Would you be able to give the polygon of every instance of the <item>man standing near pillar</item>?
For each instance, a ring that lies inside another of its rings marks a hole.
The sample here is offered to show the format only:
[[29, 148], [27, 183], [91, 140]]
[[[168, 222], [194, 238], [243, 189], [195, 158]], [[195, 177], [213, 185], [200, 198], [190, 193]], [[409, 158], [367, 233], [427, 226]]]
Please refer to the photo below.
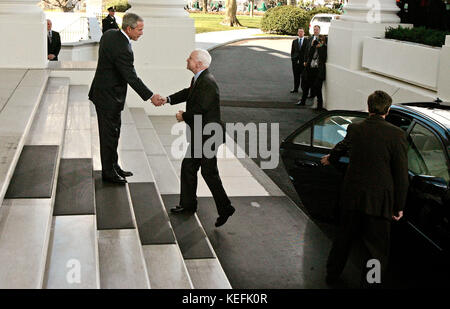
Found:
[[89, 93], [89, 98], [94, 104], [96, 108], [98, 121], [100, 142], [100, 149], [102, 168], [102, 177], [104, 181], [116, 183], [126, 183], [125, 177], [129, 177], [133, 175], [131, 172], [123, 171], [118, 164], [118, 159], [117, 148], [120, 135], [121, 119], [121, 112], [124, 107], [127, 91], [127, 85], [130, 85], [139, 95], [145, 101], [151, 98], [154, 104], [159, 102], [160, 96], [149, 90], [137, 75], [134, 66], [134, 58], [131, 46], [131, 40], [137, 41], [139, 37], [143, 34], [144, 22], [142, 18], [135, 14], [129, 12], [123, 17], [122, 30], [110, 30], [103, 35], [100, 41], [98, 62], [96, 72]]
[[294, 78], [294, 87], [291, 91], [291, 93], [297, 93], [300, 85], [300, 79], [304, 68], [306, 44], [303, 44], [307, 41], [304, 37], [304, 29], [299, 27], [298, 32], [298, 38], [294, 39], [292, 43], [291, 51], [291, 55], [292, 67]]
[[119, 27], [116, 21], [114, 16], [115, 14], [115, 9], [112, 7], [110, 7], [107, 9], [109, 13], [102, 21], [102, 33], [104, 33], [108, 30], [111, 29], [119, 29]]
[[61, 47], [61, 43], [60, 36], [58, 32], [52, 30], [52, 24], [51, 20], [47, 19], [47, 48], [48, 60], [53, 61], [58, 61], [58, 55], [60, 51]]

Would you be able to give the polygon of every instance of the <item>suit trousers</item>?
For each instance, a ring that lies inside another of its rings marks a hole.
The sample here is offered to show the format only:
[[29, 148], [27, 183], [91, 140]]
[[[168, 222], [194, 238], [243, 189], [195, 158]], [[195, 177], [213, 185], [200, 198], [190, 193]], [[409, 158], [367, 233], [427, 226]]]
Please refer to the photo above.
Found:
[[299, 91], [298, 90], [300, 85], [301, 75], [303, 71], [304, 66], [303, 63], [299, 63], [299, 62], [297, 59], [296, 61], [292, 61], [292, 67], [294, 79], [294, 86], [293, 90]]
[[201, 174], [209, 188], [213, 196], [219, 216], [228, 214], [228, 209], [231, 203], [223, 187], [219, 174], [217, 164], [217, 157], [209, 158], [204, 157], [200, 158], [195, 158], [191, 156], [187, 156], [182, 160], [181, 171], [181, 185], [180, 206], [190, 209], [195, 210], [197, 209], [197, 198], [196, 194], [198, 181], [197, 176], [199, 168], [201, 168]]
[[327, 263], [327, 273], [331, 276], [339, 276], [342, 272], [346, 263], [354, 241], [359, 237], [362, 241], [364, 245], [366, 253], [361, 262], [362, 271], [361, 276], [361, 282], [363, 286], [367, 284], [366, 277], [368, 269], [365, 264], [371, 259], [377, 259], [381, 265], [381, 280], [386, 279], [386, 275], [388, 264], [390, 244], [390, 238], [391, 222], [387, 219], [383, 217], [370, 216], [358, 211], [352, 211], [348, 210], [343, 212], [339, 227], [334, 239]]
[[114, 112], [105, 110], [100, 108], [96, 106], [97, 117], [98, 121], [99, 132], [100, 146], [100, 151], [102, 167], [102, 173], [107, 176], [112, 176], [114, 168], [118, 163], [118, 156], [117, 149], [120, 136], [121, 120], [121, 112]]

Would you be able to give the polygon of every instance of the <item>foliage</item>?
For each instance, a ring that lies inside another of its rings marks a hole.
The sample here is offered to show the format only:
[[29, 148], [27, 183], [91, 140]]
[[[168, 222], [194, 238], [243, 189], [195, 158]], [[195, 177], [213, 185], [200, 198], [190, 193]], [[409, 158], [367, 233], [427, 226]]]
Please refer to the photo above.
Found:
[[261, 25], [261, 30], [268, 33], [296, 35], [298, 28], [303, 28], [307, 34], [309, 29], [309, 24], [313, 16], [320, 13], [341, 14], [336, 10], [324, 7], [320, 7], [307, 11], [302, 8], [291, 6], [281, 6], [279, 7], [275, 7], [268, 10], [262, 20]]
[[103, 5], [105, 12], [108, 7], [114, 7], [117, 12], [124, 12], [130, 8], [131, 6], [130, 4], [129, 6], [128, 0], [105, 0], [104, 2], [103, 0]]
[[394, 39], [402, 41], [406, 41], [418, 43], [433, 46], [440, 47], [445, 44], [445, 36], [450, 34], [450, 32], [443, 31], [432, 29], [428, 29], [424, 27], [404, 28], [400, 26], [397, 28], [391, 28], [387, 29], [385, 33], [385, 37], [389, 39]]

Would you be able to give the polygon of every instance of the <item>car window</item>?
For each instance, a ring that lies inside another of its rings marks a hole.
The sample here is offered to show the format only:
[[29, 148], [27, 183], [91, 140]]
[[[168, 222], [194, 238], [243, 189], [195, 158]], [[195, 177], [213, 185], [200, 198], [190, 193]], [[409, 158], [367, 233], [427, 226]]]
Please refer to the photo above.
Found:
[[395, 113], [390, 112], [386, 117], [386, 121], [387, 121], [396, 126], [404, 130], [405, 132], [408, 129], [412, 122], [412, 119]]
[[311, 126], [308, 127], [308, 128], [300, 132], [293, 138], [292, 142], [295, 144], [310, 146], [311, 144]]
[[415, 124], [408, 138], [409, 143], [408, 152], [408, 169], [415, 174], [421, 175], [425, 175], [443, 178], [447, 183], [450, 179], [446, 157], [442, 145], [436, 136], [430, 130], [419, 124]]
[[315, 21], [322, 22], [326, 22], [330, 23], [331, 21], [331, 17], [319, 17], [315, 19]]
[[328, 148], [332, 148], [339, 142], [344, 139], [347, 133], [347, 126], [353, 123], [362, 121], [364, 118], [360, 116], [333, 115], [320, 120], [314, 124], [313, 135], [313, 146], [317, 147]]

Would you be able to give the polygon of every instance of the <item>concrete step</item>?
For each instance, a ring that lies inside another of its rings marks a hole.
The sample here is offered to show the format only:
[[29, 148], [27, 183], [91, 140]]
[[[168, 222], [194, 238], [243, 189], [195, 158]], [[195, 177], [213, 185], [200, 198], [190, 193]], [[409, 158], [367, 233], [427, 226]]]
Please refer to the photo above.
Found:
[[[133, 127], [137, 129], [132, 131], [132, 135], [128, 138], [136, 138], [142, 142], [139, 150], [120, 150], [119, 154], [124, 168], [135, 166], [145, 170], [139, 172], [140, 176], [139, 179], [133, 179], [135, 176], [129, 178], [129, 185], [136, 218], [143, 248], [144, 255], [152, 288], [166, 289], [181, 288], [193, 289], [193, 285], [189, 275], [178, 245], [175, 239], [172, 227], [162, 201], [158, 179], [153, 175], [149, 157], [144, 149], [157, 147], [159, 145], [155, 131], [153, 136], [155, 139], [150, 142], [146, 139], [149, 130], [153, 130], [146, 116], [144, 109], [131, 109], [125, 108], [124, 115], [130, 114], [134, 122]], [[164, 149], [160, 148], [160, 153], [164, 155]], [[147, 203], [151, 203], [151, 205], [144, 205]], [[165, 166], [171, 168], [169, 164]], [[145, 173], [150, 174], [145, 177]], [[135, 162], [143, 162], [138, 164]], [[145, 172], [148, 168], [149, 172]]]
[[66, 159], [73, 158], [92, 158], [91, 145], [91, 127], [90, 102], [88, 99], [88, 93], [89, 89], [88, 86], [70, 86], [69, 100], [67, 122], [65, 133], [65, 140], [62, 158]]
[[3, 199], [21, 153], [23, 146], [26, 142], [27, 136], [47, 85], [49, 74], [48, 70], [6, 70], [2, 69], [0, 72], [0, 168], [0, 204]]
[[[160, 188], [164, 189], [159, 191], [161, 195], [168, 194], [168, 195], [179, 194], [180, 181], [170, 160], [170, 154], [167, 154], [164, 146], [170, 146], [172, 142], [179, 137], [171, 134], [172, 126], [177, 123], [175, 117], [168, 117], [164, 116], [158, 117], [147, 117], [147, 122], [144, 121], [145, 111], [142, 109], [132, 109], [133, 116], [138, 117], [142, 126], [141, 132], [141, 138], [145, 138], [146, 130], [153, 130], [148, 128], [153, 128], [156, 135], [154, 148], [164, 149], [164, 155], [147, 153], [152, 170], [155, 175], [156, 182]], [[213, 258], [203, 259], [196, 258], [190, 259], [185, 259], [185, 263], [192, 281], [194, 288], [213, 288], [230, 289], [231, 286], [227, 278], [199, 220], [196, 214], [194, 216], [198, 228], [194, 228], [200, 231], [196, 237], [206, 240], [206, 244], [212, 254]], [[180, 235], [186, 235], [186, 231], [182, 223], [178, 222]], [[162, 135], [165, 139], [165, 145], [161, 140]], [[190, 247], [189, 242], [182, 241], [188, 244], [187, 247]], [[165, 205], [167, 209], [172, 205]], [[188, 229], [192, 228], [191, 224]], [[141, 114], [139, 116], [134, 115]]]
[[[94, 196], [92, 173], [92, 164], [90, 157], [90, 135], [91, 127], [89, 103], [87, 98], [88, 88], [84, 86], [69, 86], [67, 121], [62, 132], [65, 136], [63, 153], [64, 169], [63, 178], [59, 178], [57, 195], [52, 224], [52, 235], [50, 241], [49, 250], [44, 287], [52, 289], [59, 288], [69, 289], [100, 288], [99, 275], [96, 219], [94, 213], [94, 206], [88, 207], [84, 204], [93, 204]], [[72, 173], [81, 166], [90, 170], [82, 173]], [[87, 138], [82, 139], [76, 138], [79, 133]], [[76, 193], [70, 192], [71, 188], [78, 188]], [[90, 183], [85, 180], [89, 176]], [[67, 176], [67, 169], [71, 171]]]
[[[134, 216], [128, 185], [112, 187], [107, 186], [99, 179], [96, 186], [96, 200], [101, 204], [97, 204], [97, 220], [103, 227], [99, 225], [98, 236], [100, 275], [100, 288], [141, 288], [146, 289], [151, 288], [142, 247], [140, 243], [136, 220]], [[134, 140], [129, 143], [125, 142], [119, 145], [119, 162], [123, 168], [132, 170], [135, 175], [127, 179], [131, 183], [153, 179], [148, 163], [137, 135], [133, 136], [134, 123], [127, 109], [122, 114], [122, 120], [121, 141], [124, 135]], [[101, 177], [101, 168], [98, 126], [95, 107], [92, 103], [90, 107], [91, 138], [91, 149], [95, 177]], [[98, 194], [117, 194], [118, 199], [111, 201], [110, 205], [102, 205], [109, 200], [105, 197]], [[111, 209], [114, 203], [120, 203]], [[115, 188], [117, 192], [112, 192]]]
[[[0, 212], [0, 288], [42, 288], [44, 279], [46, 261], [52, 220], [52, 212], [56, 189], [56, 181], [58, 174], [59, 162], [62, 150], [62, 133], [52, 129], [52, 121], [55, 121], [54, 127], [56, 128], [65, 122], [68, 86], [68, 81], [63, 79], [49, 79], [48, 86], [45, 91], [35, 119], [30, 127], [31, 129], [27, 138], [28, 147], [57, 147], [56, 164], [52, 181], [50, 198], [35, 199], [31, 198], [15, 199], [4, 199]], [[46, 81], [46, 76], [35, 72], [22, 82], [27, 86]], [[45, 136], [46, 131], [49, 135], [47, 140]]]

